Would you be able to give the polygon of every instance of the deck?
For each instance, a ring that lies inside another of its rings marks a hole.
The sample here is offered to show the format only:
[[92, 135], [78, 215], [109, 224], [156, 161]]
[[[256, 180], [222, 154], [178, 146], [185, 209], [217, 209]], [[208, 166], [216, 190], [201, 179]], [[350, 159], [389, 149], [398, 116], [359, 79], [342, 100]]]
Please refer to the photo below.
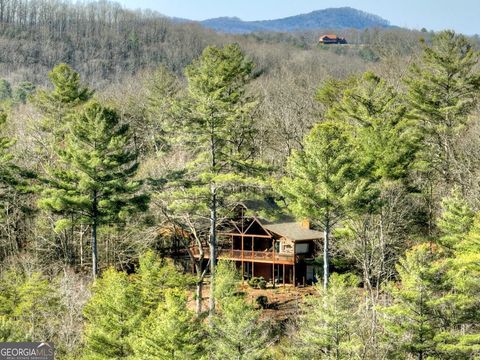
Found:
[[[217, 259], [223, 259], [236, 261], [278, 264], [293, 265], [295, 262], [295, 256], [292, 254], [287, 254], [277, 253], [273, 251], [255, 251], [247, 250], [223, 249], [218, 249], [217, 254]], [[196, 257], [199, 256], [199, 251], [197, 247], [192, 248], [192, 252]], [[207, 260], [209, 257], [209, 252], [205, 250], [204, 256]]]

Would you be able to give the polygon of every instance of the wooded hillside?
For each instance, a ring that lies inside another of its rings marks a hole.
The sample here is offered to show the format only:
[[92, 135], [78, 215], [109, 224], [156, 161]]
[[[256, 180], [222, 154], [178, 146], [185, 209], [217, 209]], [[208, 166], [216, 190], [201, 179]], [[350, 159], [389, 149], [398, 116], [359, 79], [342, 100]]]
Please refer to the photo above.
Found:
[[[108, 2], [71, 4], [58, 1], [0, 1], [0, 205], [0, 341], [54, 341], [58, 359], [474, 359], [480, 356], [479, 254], [480, 168], [479, 115], [480, 75], [478, 41], [450, 31], [435, 33], [393, 29], [343, 30], [337, 34], [348, 39], [349, 45], [318, 45], [318, 33], [221, 35], [192, 24], [175, 24], [158, 14], [133, 12]], [[220, 228], [232, 217], [232, 209], [246, 200], [276, 204], [259, 215], [263, 217], [288, 215], [324, 234], [312, 259], [316, 282], [310, 291], [303, 292], [239, 272], [231, 261], [217, 261]], [[288, 320], [265, 317], [279, 306], [269, 300], [268, 293], [291, 296]], [[267, 293], [250, 302], [250, 287], [261, 288]], [[201, 244], [197, 257], [191, 250]]]

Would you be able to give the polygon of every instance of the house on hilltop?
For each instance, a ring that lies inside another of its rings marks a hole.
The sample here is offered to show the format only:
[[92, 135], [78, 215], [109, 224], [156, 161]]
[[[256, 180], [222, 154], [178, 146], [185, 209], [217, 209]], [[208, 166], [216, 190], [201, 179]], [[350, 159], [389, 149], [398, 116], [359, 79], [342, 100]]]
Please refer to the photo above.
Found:
[[326, 35], [322, 35], [319, 39], [319, 44], [347, 44], [347, 42], [345, 38], [338, 37], [338, 36], [333, 34], [330, 34]]
[[[244, 278], [249, 279], [253, 277], [262, 277], [267, 281], [277, 284], [291, 284], [296, 285], [314, 282], [314, 262], [316, 243], [323, 238], [323, 233], [311, 229], [308, 221], [298, 222], [286, 215], [274, 221], [269, 221], [260, 217], [246, 204], [241, 204], [236, 207], [231, 217], [222, 224], [218, 232], [218, 247], [217, 258], [227, 260], [234, 261]], [[199, 258], [199, 249], [194, 246], [190, 249], [195, 257]], [[206, 257], [208, 260], [208, 248], [205, 243], [204, 248]]]

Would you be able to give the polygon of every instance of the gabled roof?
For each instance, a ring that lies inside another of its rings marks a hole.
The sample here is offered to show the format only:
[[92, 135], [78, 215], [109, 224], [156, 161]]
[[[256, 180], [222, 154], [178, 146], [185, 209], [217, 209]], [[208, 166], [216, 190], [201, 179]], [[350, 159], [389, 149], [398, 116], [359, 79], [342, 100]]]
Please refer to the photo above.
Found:
[[285, 237], [293, 241], [311, 240], [322, 239], [323, 237], [322, 232], [305, 228], [300, 222], [286, 222], [282, 223], [277, 223], [265, 224], [263, 225], [267, 230], [280, 236]]
[[306, 227], [300, 222], [296, 222], [294, 217], [280, 209], [273, 199], [268, 198], [263, 200], [248, 200], [241, 203], [238, 205], [255, 213], [249, 217], [263, 229], [274, 235], [287, 238], [293, 241], [301, 241], [321, 239], [323, 238], [323, 233]]

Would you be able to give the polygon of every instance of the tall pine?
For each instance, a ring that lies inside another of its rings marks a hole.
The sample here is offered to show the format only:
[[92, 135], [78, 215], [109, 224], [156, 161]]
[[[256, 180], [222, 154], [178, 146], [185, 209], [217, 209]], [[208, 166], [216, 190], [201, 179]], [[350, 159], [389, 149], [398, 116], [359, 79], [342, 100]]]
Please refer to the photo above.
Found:
[[[255, 153], [254, 140], [255, 133], [252, 112], [256, 105], [256, 101], [246, 94], [246, 85], [252, 77], [253, 63], [247, 59], [238, 45], [234, 44], [222, 48], [212, 47], [206, 48], [199, 59], [187, 68], [185, 73], [188, 81], [187, 96], [175, 106], [180, 127], [177, 139], [191, 154], [191, 160], [183, 170], [183, 176], [177, 183], [178, 190], [170, 204], [170, 210], [175, 213], [188, 214], [192, 222], [202, 223], [204, 219], [208, 219], [208, 243], [210, 262], [210, 313], [213, 314], [215, 306], [215, 271], [217, 255], [217, 229], [220, 214], [226, 209], [230, 209], [238, 195], [245, 194], [256, 182], [259, 166], [254, 157]], [[199, 275], [204, 272], [200, 268]], [[195, 232], [202, 233], [197, 228]]]
[[332, 228], [349, 213], [363, 208], [369, 205], [378, 195], [373, 183], [369, 168], [364, 166], [357, 156], [357, 148], [352, 139], [352, 127], [346, 124], [331, 122], [324, 122], [315, 126], [305, 139], [303, 150], [293, 152], [288, 161], [286, 169], [286, 175], [281, 179], [279, 190], [285, 197], [289, 206], [297, 216], [311, 219], [323, 229], [324, 235], [323, 254], [324, 270], [323, 274], [324, 288], [328, 286], [329, 270], [329, 245]]
[[467, 124], [471, 113], [475, 109], [480, 91], [480, 72], [478, 68], [479, 54], [465, 36], [457, 34], [452, 31], [442, 31], [434, 36], [430, 45], [424, 43], [423, 53], [420, 62], [413, 65], [410, 70], [410, 74], [405, 78], [408, 86], [408, 101], [411, 108], [413, 117], [418, 120], [419, 127], [422, 129], [424, 140], [423, 158], [429, 168], [433, 168], [435, 174], [450, 185], [454, 180], [453, 167], [457, 159], [454, 143], [461, 131]]
[[[115, 111], [103, 106], [95, 101], [91, 101], [82, 111], [71, 118], [71, 124], [63, 145], [55, 147], [62, 166], [49, 169], [48, 189], [43, 191], [40, 206], [63, 216], [57, 223], [57, 228], [63, 228], [71, 225], [72, 217], [76, 222], [89, 225], [91, 229], [92, 261], [92, 267], [93, 277], [97, 276], [98, 270], [97, 231], [100, 225], [121, 223], [132, 212], [136, 210], [145, 210], [148, 202], [148, 197], [141, 193], [141, 182], [134, 179], [138, 168], [138, 164], [128, 126], [120, 123], [119, 117]], [[70, 215], [75, 213], [76, 217]]]

